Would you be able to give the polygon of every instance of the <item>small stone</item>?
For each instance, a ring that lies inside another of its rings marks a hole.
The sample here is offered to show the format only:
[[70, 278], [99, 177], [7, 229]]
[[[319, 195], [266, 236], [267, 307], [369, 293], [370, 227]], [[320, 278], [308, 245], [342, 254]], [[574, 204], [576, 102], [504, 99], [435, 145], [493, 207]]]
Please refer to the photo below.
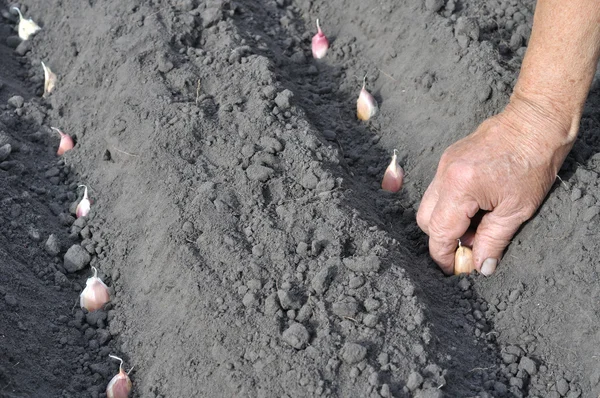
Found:
[[8, 47], [13, 48], [17, 48], [19, 44], [20, 44], [22, 40], [17, 36], [8, 36], [6, 40], [6, 43]]
[[290, 60], [294, 63], [299, 64], [305, 64], [306, 62], [306, 58], [303, 52], [302, 51], [298, 51], [296, 52], [290, 56]]
[[30, 237], [33, 241], [38, 242], [41, 240], [41, 236], [39, 231], [35, 228], [31, 227], [28, 232], [29, 237]]
[[519, 369], [526, 371], [530, 376], [536, 375], [537, 371], [537, 370], [535, 362], [528, 357], [527, 356], [523, 356], [520, 361], [519, 364]]
[[410, 391], [414, 391], [418, 388], [420, 387], [424, 380], [421, 374], [415, 371], [412, 371], [409, 376], [407, 381], [406, 386]]
[[17, 305], [18, 303], [16, 297], [11, 294], [6, 294], [5, 297], [5, 301], [9, 306], [13, 307]]
[[275, 100], [275, 102], [280, 110], [284, 111], [290, 108], [290, 100], [293, 96], [293, 94], [290, 90], [286, 89], [276, 95]]
[[470, 289], [471, 285], [470, 281], [466, 278], [462, 277], [464, 278], [461, 278], [458, 284], [458, 286], [461, 290], [462, 291], [466, 291]]
[[309, 334], [306, 328], [302, 324], [298, 323], [293, 323], [290, 327], [283, 332], [282, 338], [286, 343], [294, 348], [299, 350], [304, 348], [308, 344], [309, 338]]
[[349, 282], [349, 288], [353, 289], [357, 289], [363, 286], [365, 282], [365, 281], [364, 277], [360, 276], [356, 276], [356, 277], [351, 278]]
[[11, 145], [10, 144], [6, 144], [0, 147], [0, 162], [1, 162], [7, 159], [11, 153], [12, 149]]
[[393, 397], [392, 396], [391, 391], [389, 385], [387, 384], [383, 384], [380, 391], [380, 395], [385, 398]]
[[96, 338], [98, 342], [101, 346], [105, 345], [110, 340], [112, 336], [111, 336], [110, 332], [105, 329], [98, 329], [96, 334]]
[[306, 189], [315, 189], [319, 181], [312, 171], [308, 170], [302, 177], [300, 181], [300, 184]]
[[194, 225], [192, 222], [188, 221], [187, 221], [183, 223], [182, 230], [187, 234], [192, 234], [194, 231]]
[[334, 303], [332, 306], [333, 313], [340, 317], [347, 317], [351, 318], [355, 317], [358, 312], [358, 303], [352, 298], [348, 298], [343, 301]]
[[523, 38], [520, 33], [514, 32], [511, 37], [509, 44], [509, 48], [514, 52], [516, 51], [522, 46], [523, 42]]
[[425, 5], [426, 9], [434, 13], [437, 12], [443, 8], [444, 6], [445, 1], [443, 0], [425, 0]]
[[482, 103], [488, 100], [489, 99], [492, 92], [492, 89], [490, 85], [485, 85], [482, 89], [477, 91], [477, 97], [480, 103]]
[[90, 263], [91, 259], [90, 255], [82, 246], [75, 244], [70, 247], [66, 253], [64, 257], [64, 267], [67, 272], [74, 272], [78, 271], [82, 269]]
[[260, 140], [260, 144], [264, 149], [266, 152], [274, 154], [279, 152], [283, 150], [283, 146], [280, 141], [275, 138], [271, 137], [262, 137]]
[[305, 242], [299, 242], [296, 249], [296, 253], [302, 256], [304, 256], [307, 254], [308, 250], [308, 244]]
[[377, 272], [380, 268], [380, 262], [379, 258], [375, 255], [370, 255], [366, 257], [345, 258], [343, 261], [344, 265], [351, 270], [358, 273], [362, 273]]
[[8, 104], [9, 105], [14, 108], [21, 108], [24, 104], [24, 98], [21, 96], [14, 96], [10, 98], [9, 98], [7, 102]]
[[334, 269], [332, 266], [326, 266], [319, 271], [313, 278], [311, 282], [311, 287], [317, 294], [322, 295], [328, 288], [331, 281]]
[[577, 188], [573, 188], [572, 192], [570, 197], [572, 202], [576, 201], [582, 197], [582, 193], [581, 189]]
[[242, 303], [243, 303], [245, 307], [249, 308], [250, 307], [255, 307], [258, 303], [258, 302], [254, 293], [248, 292], [243, 296]]
[[278, 300], [277, 293], [272, 293], [265, 299], [264, 310], [265, 314], [268, 315], [272, 315], [279, 311], [281, 307], [280, 306]]
[[379, 301], [375, 299], [371, 298], [367, 298], [363, 303], [364, 306], [367, 311], [370, 312], [376, 311], [381, 305]]
[[434, 387], [429, 387], [419, 390], [415, 393], [414, 398], [443, 398], [444, 396], [442, 390]]
[[16, 47], [15, 51], [18, 55], [23, 56], [28, 52], [30, 51], [32, 47], [31, 42], [30, 40], [26, 40], [19, 43], [20, 44]]
[[208, 28], [218, 23], [223, 17], [223, 13], [221, 9], [217, 7], [211, 7], [213, 8], [208, 8], [201, 14], [202, 20], [202, 28]]
[[368, 327], [373, 328], [377, 325], [378, 320], [378, 316], [374, 314], [368, 314], [364, 316], [363, 320], [363, 324]]
[[569, 389], [569, 383], [563, 378], [561, 378], [557, 380], [556, 384], [556, 388], [558, 392], [561, 396], [565, 396], [568, 393]]
[[524, 384], [522, 378], [512, 377], [511, 377], [509, 381], [510, 386], [514, 386], [520, 389], [522, 389]]
[[499, 396], [505, 396], [508, 391], [508, 389], [505, 384], [497, 381], [494, 384], [494, 390], [497, 394]]
[[351, 365], [357, 363], [361, 361], [366, 357], [367, 353], [367, 348], [359, 344], [355, 343], [346, 343], [341, 350], [341, 357], [344, 362]]
[[478, 42], [480, 33], [479, 27], [475, 19], [467, 17], [462, 16], [457, 19], [455, 27], [455, 37], [457, 38], [460, 36], [466, 36]]
[[514, 355], [504, 352], [501, 355], [503, 362], [508, 365], [516, 362], [517, 361], [517, 357]]
[[592, 207], [587, 208], [583, 215], [583, 221], [588, 222], [595, 218], [600, 212], [600, 207], [596, 206], [592, 206]]
[[253, 165], [255, 164], [249, 166], [246, 170], [246, 175], [250, 180], [263, 182], [267, 181], [274, 172], [274, 170], [268, 167], [260, 165]]
[[286, 310], [289, 309], [299, 309], [301, 308], [301, 304], [299, 300], [291, 295], [289, 292], [281, 289], [277, 291], [277, 294], [281, 307]]
[[521, 291], [518, 289], [514, 289], [516, 290], [511, 291], [509, 295], [508, 301], [512, 303], [513, 303], [518, 299], [521, 294]]

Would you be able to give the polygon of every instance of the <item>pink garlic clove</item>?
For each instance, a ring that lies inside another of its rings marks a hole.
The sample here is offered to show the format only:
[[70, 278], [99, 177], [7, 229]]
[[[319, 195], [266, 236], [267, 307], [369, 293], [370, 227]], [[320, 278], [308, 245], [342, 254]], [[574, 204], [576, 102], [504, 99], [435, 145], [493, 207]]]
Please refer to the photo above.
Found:
[[382, 189], [389, 192], [398, 192], [402, 188], [404, 176], [404, 172], [402, 167], [398, 164], [397, 159], [397, 154], [395, 149], [391, 161], [385, 172], [382, 182]]
[[128, 375], [123, 368], [123, 360], [120, 358], [112, 355], [108, 355], [112, 358], [120, 361], [119, 373], [112, 378], [109, 383], [106, 390], [107, 398], [128, 398], [130, 392], [132, 388], [132, 383]]
[[83, 185], [79, 186], [85, 188], [84, 193], [84, 195], [82, 199], [77, 206], [76, 211], [76, 217], [78, 218], [87, 216], [90, 210], [91, 206], [91, 204], [88, 198], [88, 191], [87, 186]]
[[50, 128], [55, 131], [59, 134], [61, 138], [58, 150], [57, 151], [57, 156], [61, 156], [66, 152], [74, 148], [74, 142], [72, 138], [67, 134], [63, 133], [62, 131], [57, 128], [53, 127]]
[[110, 299], [108, 288], [98, 276], [97, 278], [97, 269], [93, 266], [94, 276], [87, 279], [86, 283], [86, 287], [80, 295], [80, 304], [81, 308], [84, 308], [91, 312], [101, 309]]
[[366, 77], [365, 75], [362, 88], [357, 101], [357, 115], [358, 119], [365, 121], [375, 116], [378, 112], [378, 105], [375, 99], [365, 88], [366, 84]]
[[312, 54], [315, 59], [320, 59], [324, 57], [329, 47], [329, 43], [328, 40], [322, 31], [319, 24], [319, 20], [317, 18], [316, 23], [318, 31], [312, 38]]

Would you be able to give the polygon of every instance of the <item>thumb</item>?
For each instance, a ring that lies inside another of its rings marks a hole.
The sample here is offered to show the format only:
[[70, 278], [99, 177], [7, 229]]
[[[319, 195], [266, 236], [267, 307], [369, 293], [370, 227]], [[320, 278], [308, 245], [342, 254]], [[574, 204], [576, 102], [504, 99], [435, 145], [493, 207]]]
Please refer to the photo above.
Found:
[[473, 242], [473, 255], [476, 269], [485, 276], [490, 276], [495, 272], [498, 262], [501, 258], [504, 251], [524, 220], [513, 216], [506, 217], [498, 215], [498, 209], [495, 210], [484, 215], [476, 230]]

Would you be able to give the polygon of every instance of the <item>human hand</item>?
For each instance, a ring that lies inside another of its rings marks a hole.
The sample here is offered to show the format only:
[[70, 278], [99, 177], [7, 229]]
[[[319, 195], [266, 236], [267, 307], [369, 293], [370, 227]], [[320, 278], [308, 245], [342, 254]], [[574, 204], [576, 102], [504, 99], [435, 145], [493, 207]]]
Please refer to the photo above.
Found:
[[[429, 235], [429, 247], [432, 258], [446, 274], [452, 274], [454, 266], [454, 255], [459, 240], [473, 248], [473, 257], [476, 269], [486, 276], [493, 274], [504, 250], [522, 223], [529, 219], [541, 204], [555, 180], [558, 171], [574, 142], [574, 137], [570, 135], [571, 119], [562, 119], [529, 101], [513, 96], [511, 102], [503, 112], [485, 121], [475, 132], [447, 148], [440, 160], [436, 175], [424, 195], [417, 214], [417, 222], [421, 229]], [[486, 211], [477, 225], [472, 225], [472, 219], [481, 215], [480, 211]], [[471, 226], [477, 230], [467, 232]]]

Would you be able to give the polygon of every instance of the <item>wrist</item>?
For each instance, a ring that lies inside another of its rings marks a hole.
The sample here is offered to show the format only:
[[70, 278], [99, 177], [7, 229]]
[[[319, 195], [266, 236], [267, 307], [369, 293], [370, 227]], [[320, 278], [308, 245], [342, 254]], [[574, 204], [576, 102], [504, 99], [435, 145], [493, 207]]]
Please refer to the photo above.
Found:
[[571, 146], [574, 142], [578, 133], [584, 98], [581, 102], [577, 101], [566, 101], [558, 95], [549, 94], [545, 94], [529, 90], [518, 83], [511, 96], [510, 101], [505, 110], [506, 113], [513, 114], [525, 125], [521, 126], [526, 130], [546, 130], [538, 132], [544, 135], [547, 140], [551, 140], [560, 145], [567, 145]]
[[508, 105], [497, 117], [499, 122], [507, 128], [508, 139], [513, 143], [515, 151], [532, 163], [549, 166], [552, 170], [551, 174], [555, 176], [575, 141], [581, 115], [579, 110], [571, 110], [550, 98], [542, 95], [524, 95], [517, 90], [515, 90]]

